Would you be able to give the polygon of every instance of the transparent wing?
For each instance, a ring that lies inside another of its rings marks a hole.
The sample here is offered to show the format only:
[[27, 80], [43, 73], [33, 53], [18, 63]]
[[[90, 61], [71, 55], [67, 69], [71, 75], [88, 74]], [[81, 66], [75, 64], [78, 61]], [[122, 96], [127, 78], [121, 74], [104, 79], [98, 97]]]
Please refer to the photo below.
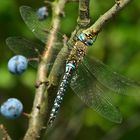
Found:
[[[48, 20], [45, 22], [38, 20], [38, 17], [36, 11], [32, 8], [28, 6], [21, 6], [20, 8], [20, 12], [21, 16], [23, 19], [25, 23], [28, 27], [34, 34], [36, 37], [44, 43], [46, 43], [50, 30], [51, 29], [53, 28], [49, 26], [51, 25], [48, 22]], [[57, 45], [57, 48], [61, 48], [63, 45], [63, 35], [61, 33], [57, 33], [57, 39], [55, 43], [54, 44], [55, 48]], [[49, 25], [48, 29], [47, 26], [47, 25]]]
[[99, 82], [103, 84], [104, 86], [113, 91], [120, 94], [129, 95], [140, 95], [140, 84], [136, 83], [136, 82], [129, 79], [115, 72], [113, 72], [113, 70], [99, 60], [98, 60], [95, 58], [87, 58], [87, 56], [84, 60], [84, 64], [86, 67], [91, 73], [91, 74], [95, 76]]
[[[29, 63], [34, 67], [36, 68], [38, 64], [39, 57], [41, 57], [41, 55], [43, 52], [44, 48], [43, 46], [28, 40], [22, 37], [9, 37], [6, 39], [6, 43], [9, 48], [16, 54], [18, 54], [23, 55], [29, 59]], [[56, 65], [58, 66], [53, 69], [53, 71], [54, 75], [59, 77], [62, 73], [63, 74], [65, 69], [64, 68], [65, 62], [63, 57], [67, 58], [65, 57], [68, 55], [67, 51], [61, 51], [61, 55], [60, 53], [59, 60], [57, 57], [58, 53], [60, 50], [60, 48], [58, 48], [55, 46], [53, 47], [54, 53], [53, 52], [52, 62], [46, 65], [50, 68], [53, 66], [54, 62], [55, 58], [56, 59], [55, 64]]]
[[112, 104], [110, 100], [104, 92], [104, 88], [97, 80], [88, 70], [83, 64], [80, 64], [76, 72], [76, 74], [72, 80], [71, 83], [71, 87], [76, 94], [90, 107], [95, 110], [104, 117], [113, 122], [120, 123], [122, 120], [122, 116], [119, 110]]
[[28, 27], [34, 34], [34, 35], [44, 43], [46, 43], [47, 35], [46, 31], [45, 33], [46, 26], [45, 22], [43, 22], [39, 21], [35, 10], [28, 6], [21, 6], [20, 9], [20, 13], [24, 21]]
[[8, 46], [14, 53], [23, 55], [28, 58], [28, 59], [33, 61], [29, 61], [31, 65], [33, 65], [35, 68], [36, 66], [37, 61], [35, 61], [34, 60], [36, 60], [40, 57], [38, 56], [41, 55], [43, 51], [43, 46], [40, 45], [32, 42], [22, 37], [9, 37], [6, 39], [6, 43]]

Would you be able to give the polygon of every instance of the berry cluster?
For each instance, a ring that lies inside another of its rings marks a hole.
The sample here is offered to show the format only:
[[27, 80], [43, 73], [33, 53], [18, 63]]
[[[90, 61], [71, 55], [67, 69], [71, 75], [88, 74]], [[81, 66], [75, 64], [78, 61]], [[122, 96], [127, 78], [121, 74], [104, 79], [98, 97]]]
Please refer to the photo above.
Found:
[[[23, 105], [22, 105], [21, 101], [17, 100], [19, 99], [14, 98], [10, 98], [4, 102], [0, 107], [0, 114], [6, 118], [9, 119], [15, 119], [19, 117], [22, 113], [23, 109]], [[8, 62], [8, 69], [11, 73], [15, 75], [19, 75], [23, 73], [27, 68], [28, 66], [28, 62], [27, 58], [21, 55], [16, 55], [12, 57]]]
[[[15, 119], [19, 117], [22, 113], [23, 109], [23, 105], [22, 104], [18, 99], [14, 98], [9, 98], [8, 100], [3, 103], [0, 107], [0, 114], [6, 118], [11, 119]], [[24, 73], [28, 67], [28, 60], [25, 56], [21, 55], [17, 55], [13, 56], [13, 57], [9, 59], [8, 64], [8, 68], [9, 72], [10, 72], [15, 75], [20, 75]], [[46, 19], [47, 19], [48, 15], [49, 15], [47, 7], [44, 7], [46, 6], [40, 8], [36, 11], [36, 15], [38, 19], [38, 20], [42, 21]]]

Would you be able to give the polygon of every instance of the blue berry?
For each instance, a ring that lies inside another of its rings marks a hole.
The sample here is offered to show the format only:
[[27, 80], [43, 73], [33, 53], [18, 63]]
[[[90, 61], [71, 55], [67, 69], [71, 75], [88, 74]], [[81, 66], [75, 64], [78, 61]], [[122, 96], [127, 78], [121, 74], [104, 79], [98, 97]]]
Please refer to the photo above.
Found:
[[48, 15], [49, 15], [47, 7], [44, 6], [44, 7], [39, 8], [37, 11], [37, 15], [39, 20], [43, 20], [47, 19]]
[[11, 119], [15, 119], [20, 116], [23, 110], [23, 105], [22, 104], [18, 99], [14, 98], [10, 98], [2, 104], [0, 108], [0, 111], [2, 115], [6, 118]]
[[28, 66], [28, 62], [27, 58], [21, 55], [17, 55], [13, 57], [9, 60], [8, 65], [8, 70], [13, 74], [19, 75], [23, 73], [27, 68]]

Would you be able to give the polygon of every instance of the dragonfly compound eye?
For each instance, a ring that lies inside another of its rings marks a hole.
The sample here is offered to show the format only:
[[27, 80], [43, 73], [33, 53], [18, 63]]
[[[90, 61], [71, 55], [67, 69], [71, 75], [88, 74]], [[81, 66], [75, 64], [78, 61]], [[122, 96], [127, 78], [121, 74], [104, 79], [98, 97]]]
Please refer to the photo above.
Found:
[[88, 46], [92, 46], [95, 40], [93, 36], [94, 35], [82, 33], [78, 36], [78, 39], [86, 45]]
[[92, 46], [94, 42], [94, 40], [90, 39], [86, 39], [88, 40], [84, 43], [88, 46]]
[[78, 38], [81, 42], [85, 42], [86, 38], [87, 38], [85, 34], [83, 33], [81, 33], [78, 37]]

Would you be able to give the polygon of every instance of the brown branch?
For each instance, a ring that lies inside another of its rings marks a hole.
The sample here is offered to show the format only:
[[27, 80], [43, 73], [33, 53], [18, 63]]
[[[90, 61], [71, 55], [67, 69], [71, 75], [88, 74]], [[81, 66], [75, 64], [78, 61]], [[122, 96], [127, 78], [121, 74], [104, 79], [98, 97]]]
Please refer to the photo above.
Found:
[[47, 116], [48, 95], [46, 83], [46, 77], [48, 74], [48, 70], [46, 64], [47, 64], [51, 61], [53, 52], [53, 46], [56, 40], [56, 34], [59, 28], [60, 24], [60, 18], [66, 2], [66, 0], [60, 0], [58, 1], [56, 0], [56, 2], [52, 3], [53, 12], [52, 27], [53, 27], [48, 38], [48, 41], [46, 45], [47, 50], [45, 51], [42, 57], [42, 60], [39, 65], [37, 75], [37, 80], [38, 86], [36, 90], [35, 97], [31, 114], [31, 117], [29, 123], [29, 127], [25, 135], [24, 140], [33, 140], [40, 139], [40, 138], [42, 135], [42, 130], [46, 130], [46, 127], [44, 127], [44, 123], [45, 125], [47, 121], [46, 115]]
[[93, 34], [95, 35], [95, 34], [99, 33], [106, 23], [110, 20], [116, 15], [117, 15], [119, 11], [123, 9], [131, 0], [116, 0], [116, 1], [113, 7], [110, 9], [97, 20], [92, 26], [82, 32]]
[[[88, 27], [90, 22], [89, 15], [89, 6], [90, 0], [79, 0], [79, 14], [77, 20], [77, 26], [76, 26], [74, 31], [73, 31], [69, 40], [68, 39], [68, 44], [71, 44], [68, 46], [73, 46], [74, 45], [76, 40], [74, 38], [76, 37], [77, 39], [77, 35], [84, 29]], [[85, 15], [82, 15], [83, 14]]]
[[90, 22], [89, 13], [89, 6], [90, 0], [80, 0], [79, 3], [79, 16], [77, 22], [78, 23], [80, 27], [87, 27], [88, 26]]
[[48, 78], [50, 86], [58, 86], [58, 85], [60, 78], [62, 75], [64, 71], [64, 67], [66, 62], [66, 60], [68, 56], [68, 51], [69, 53], [68, 46], [66, 44], [66, 42], [65, 42], [62, 49], [61, 50], [57, 56], [56, 60], [55, 61], [49, 76]]
[[0, 140], [12, 140], [9, 135], [8, 133], [2, 124], [0, 126]]

